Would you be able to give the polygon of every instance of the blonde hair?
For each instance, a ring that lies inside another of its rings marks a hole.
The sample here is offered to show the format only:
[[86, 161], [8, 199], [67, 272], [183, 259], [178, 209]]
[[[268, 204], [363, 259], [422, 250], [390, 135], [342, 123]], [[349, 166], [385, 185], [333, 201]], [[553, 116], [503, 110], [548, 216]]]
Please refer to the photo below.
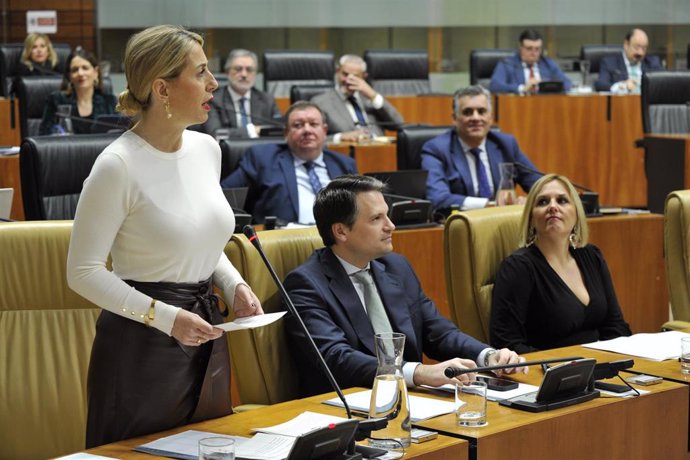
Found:
[[565, 187], [576, 210], [576, 222], [573, 230], [575, 243], [577, 247], [584, 247], [588, 242], [588, 226], [584, 209], [578, 193], [568, 178], [564, 176], [556, 174], [547, 174], [538, 180], [531, 188], [526, 200], [521, 219], [520, 226], [519, 243], [522, 248], [532, 243], [531, 239], [532, 219], [532, 213], [536, 199], [546, 184], [555, 180], [559, 181]]
[[132, 36], [127, 43], [124, 56], [124, 67], [126, 79], [128, 83], [126, 90], [120, 93], [117, 107], [118, 111], [129, 117], [138, 117], [150, 107], [151, 99], [152, 83], [159, 78], [171, 80], [179, 76], [187, 62], [187, 57], [195, 42], [203, 47], [203, 38], [198, 34], [187, 30], [180, 26], [166, 25], [161, 25], [148, 28]]
[[38, 39], [43, 39], [46, 44], [48, 52], [48, 59], [51, 64], [51, 68], [55, 68], [58, 61], [58, 57], [50, 39], [46, 34], [38, 33], [29, 33], [24, 41], [24, 48], [20, 57], [20, 61], [32, 71], [35, 65], [31, 59], [31, 54], [33, 46]]

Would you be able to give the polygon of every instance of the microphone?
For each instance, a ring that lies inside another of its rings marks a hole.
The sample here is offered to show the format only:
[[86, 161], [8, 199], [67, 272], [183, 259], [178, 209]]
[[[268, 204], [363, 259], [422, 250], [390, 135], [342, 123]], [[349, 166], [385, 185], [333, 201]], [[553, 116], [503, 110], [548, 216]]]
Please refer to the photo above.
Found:
[[[537, 174], [543, 176], [546, 174], [535, 169], [529, 167], [523, 164], [518, 162], [514, 162], [513, 164], [516, 168], [524, 171], [530, 173]], [[575, 187], [586, 192], [597, 193], [592, 190], [580, 184], [576, 183], [571, 180], [572, 185]]]
[[[572, 185], [576, 188], [582, 191], [579, 195], [584, 208], [586, 216], [595, 216], [599, 215], [599, 197], [598, 193], [586, 187], [571, 180]], [[518, 162], [514, 162], [513, 165], [518, 169], [529, 173], [538, 174], [544, 176], [545, 174], [539, 170], [533, 169]]]
[[[74, 120], [97, 126], [101, 126], [114, 129], [121, 130], [125, 130], [129, 127], [121, 124], [101, 121], [94, 119], [81, 117], [72, 115], [68, 115], [56, 112], [55, 116], [58, 118], [68, 120]], [[128, 117], [122, 117], [123, 120]]]
[[543, 360], [510, 364], [471, 368], [463, 368], [449, 367], [444, 370], [445, 377], [453, 378], [459, 375], [467, 373], [483, 372], [529, 366], [572, 361], [583, 359], [580, 357], [566, 357], [562, 358], [550, 359]]
[[274, 282], [278, 288], [281, 296], [287, 306], [290, 313], [294, 316], [311, 345], [318, 358], [318, 363], [326, 375], [332, 387], [335, 391], [342, 402], [346, 411], [348, 419], [352, 419], [351, 410], [342, 391], [330, 370], [307, 328], [274, 269], [264, 252], [255, 230], [251, 225], [246, 225], [243, 229], [244, 234], [252, 245], [257, 249]]

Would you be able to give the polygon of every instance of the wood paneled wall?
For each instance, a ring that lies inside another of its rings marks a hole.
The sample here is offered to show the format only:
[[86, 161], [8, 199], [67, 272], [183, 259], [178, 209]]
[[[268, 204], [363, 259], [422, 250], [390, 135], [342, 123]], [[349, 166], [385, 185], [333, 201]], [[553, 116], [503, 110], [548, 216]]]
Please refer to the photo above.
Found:
[[26, 35], [26, 10], [57, 10], [58, 32], [49, 36], [53, 42], [70, 44], [73, 48], [79, 45], [92, 52], [96, 53], [96, 29], [95, 0], [6, 0], [8, 10], [6, 18], [7, 32], [3, 31], [0, 39], [9, 42], [23, 42]]

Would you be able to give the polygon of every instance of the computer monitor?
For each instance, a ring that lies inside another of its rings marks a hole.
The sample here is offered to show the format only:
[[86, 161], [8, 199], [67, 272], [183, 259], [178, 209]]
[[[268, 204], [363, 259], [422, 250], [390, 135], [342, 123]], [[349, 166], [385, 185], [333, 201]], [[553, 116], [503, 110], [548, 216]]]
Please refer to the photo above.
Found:
[[237, 187], [235, 188], [223, 188], [223, 192], [228, 202], [232, 208], [236, 211], [240, 210], [244, 210], [244, 207], [248, 191], [248, 187]]
[[364, 175], [374, 177], [388, 185], [388, 193], [413, 198], [426, 199], [426, 184], [428, 173], [426, 170], [400, 170], [399, 171], [369, 172]]
[[12, 188], [0, 188], [0, 219], [5, 220], [9, 220], [11, 211], [14, 189]]

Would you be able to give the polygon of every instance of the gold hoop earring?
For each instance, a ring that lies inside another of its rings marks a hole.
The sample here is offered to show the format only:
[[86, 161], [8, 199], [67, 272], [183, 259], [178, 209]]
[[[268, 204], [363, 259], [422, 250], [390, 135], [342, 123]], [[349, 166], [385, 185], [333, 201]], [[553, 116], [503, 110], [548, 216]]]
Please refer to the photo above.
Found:
[[578, 245], [578, 240], [577, 233], [578, 229], [576, 225], [569, 236], [569, 241], [570, 245], [573, 249], [577, 249]]
[[171, 119], [172, 118], [172, 114], [170, 111], [170, 106], [169, 101], [166, 100], [164, 104], [164, 106], [166, 114], [167, 119]]
[[530, 227], [528, 231], [527, 240], [527, 246], [531, 246], [532, 245], [536, 242], [537, 238], [536, 229], [535, 227]]

